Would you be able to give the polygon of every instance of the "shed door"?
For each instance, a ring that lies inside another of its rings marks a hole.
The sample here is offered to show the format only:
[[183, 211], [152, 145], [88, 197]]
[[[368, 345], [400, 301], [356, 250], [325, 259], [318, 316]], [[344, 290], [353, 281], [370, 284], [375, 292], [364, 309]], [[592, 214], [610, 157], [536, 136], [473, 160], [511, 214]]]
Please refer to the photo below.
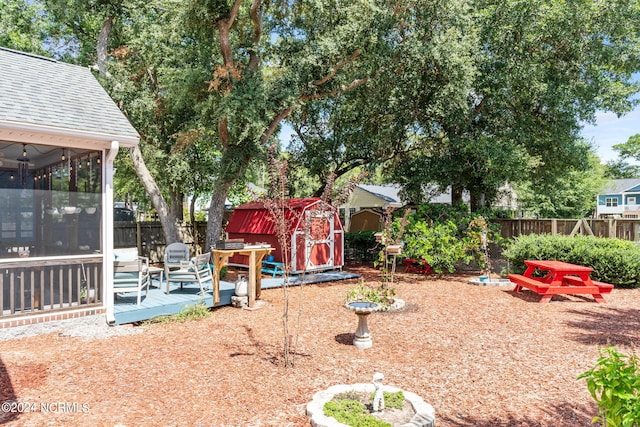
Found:
[[333, 212], [313, 212], [307, 212], [307, 224], [305, 240], [305, 258], [307, 261], [306, 269], [313, 270], [322, 267], [331, 267], [335, 264], [333, 259], [334, 243], [333, 235], [334, 231]]

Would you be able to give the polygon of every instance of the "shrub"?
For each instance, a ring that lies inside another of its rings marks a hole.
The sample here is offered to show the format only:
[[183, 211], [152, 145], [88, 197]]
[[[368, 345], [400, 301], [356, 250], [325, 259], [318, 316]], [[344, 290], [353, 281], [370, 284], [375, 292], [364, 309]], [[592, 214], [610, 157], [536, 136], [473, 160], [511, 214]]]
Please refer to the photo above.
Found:
[[187, 306], [179, 314], [160, 316], [143, 322], [143, 324], [166, 323], [183, 323], [187, 321], [201, 320], [211, 315], [211, 312], [207, 306], [202, 303], [199, 303]]
[[601, 281], [613, 284], [617, 287], [626, 287], [631, 288], [640, 287], [640, 248], [632, 242], [619, 239], [601, 238], [590, 236], [583, 236], [537, 235], [533, 234], [518, 237], [508, 244], [502, 255], [509, 261], [512, 270], [516, 272], [523, 272], [525, 268], [524, 259], [542, 259], [557, 260], [576, 264], [589, 266], [593, 268], [592, 278]]
[[[347, 392], [336, 395], [333, 400], [326, 403], [323, 409], [324, 414], [334, 418], [339, 422], [350, 426], [375, 427], [391, 426], [391, 424], [380, 420], [369, 414], [365, 403], [361, 401], [362, 396], [355, 392]], [[392, 408], [401, 410], [404, 403], [404, 395], [401, 391], [396, 393], [387, 392], [383, 392], [385, 404], [385, 408]], [[374, 392], [368, 399], [373, 401]]]
[[448, 221], [444, 223], [432, 224], [426, 221], [420, 220], [418, 221], [412, 221], [405, 232], [404, 239], [404, 254], [409, 257], [416, 258], [422, 258], [432, 267], [433, 271], [440, 274], [446, 270], [451, 273], [455, 271], [455, 266], [459, 261], [468, 262], [470, 258], [466, 251], [464, 241], [460, 238], [457, 225], [452, 221]]
[[638, 390], [640, 386], [640, 375], [638, 359], [635, 355], [627, 356], [617, 352], [613, 346], [602, 351], [595, 367], [580, 375], [577, 379], [586, 379], [589, 392], [599, 406], [599, 416], [593, 418], [593, 423], [601, 421], [603, 426], [616, 427], [637, 427], [640, 422], [640, 399], [638, 395]]
[[374, 287], [366, 285], [362, 279], [357, 285], [349, 289], [345, 301], [346, 304], [357, 301], [365, 301], [379, 304], [381, 310], [388, 309], [395, 301], [395, 290], [392, 288], [382, 286]]

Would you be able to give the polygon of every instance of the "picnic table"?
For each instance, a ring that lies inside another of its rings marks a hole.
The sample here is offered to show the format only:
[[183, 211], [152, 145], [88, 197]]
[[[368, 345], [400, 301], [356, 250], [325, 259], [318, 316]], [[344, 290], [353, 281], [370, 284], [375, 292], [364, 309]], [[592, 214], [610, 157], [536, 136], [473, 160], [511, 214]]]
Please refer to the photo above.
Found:
[[[523, 275], [513, 274], [508, 275], [510, 281], [516, 284], [514, 292], [520, 292], [523, 288], [527, 288], [541, 295], [540, 303], [545, 303], [550, 301], [553, 295], [564, 294], [591, 294], [597, 303], [605, 303], [602, 294], [609, 294], [613, 289], [613, 285], [592, 280], [590, 276], [593, 268], [554, 260], [524, 260], [527, 268]], [[536, 271], [546, 272], [542, 277], [533, 277]]]
[[404, 258], [403, 262], [405, 265], [405, 272], [416, 272], [424, 274], [428, 274], [432, 272], [431, 267], [424, 259]]
[[275, 278], [277, 274], [284, 275], [284, 263], [280, 262], [271, 261], [263, 260], [262, 263], [262, 273], [272, 274]]

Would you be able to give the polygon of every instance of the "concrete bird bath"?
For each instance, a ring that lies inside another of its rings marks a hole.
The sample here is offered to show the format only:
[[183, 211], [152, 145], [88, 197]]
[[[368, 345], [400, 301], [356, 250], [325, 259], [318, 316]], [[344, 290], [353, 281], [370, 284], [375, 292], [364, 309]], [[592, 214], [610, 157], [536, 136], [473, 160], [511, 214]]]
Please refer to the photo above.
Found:
[[347, 304], [347, 308], [355, 312], [358, 317], [358, 325], [353, 342], [354, 346], [360, 349], [372, 348], [372, 341], [367, 322], [368, 315], [377, 310], [379, 306], [375, 303], [362, 301], [356, 301]]

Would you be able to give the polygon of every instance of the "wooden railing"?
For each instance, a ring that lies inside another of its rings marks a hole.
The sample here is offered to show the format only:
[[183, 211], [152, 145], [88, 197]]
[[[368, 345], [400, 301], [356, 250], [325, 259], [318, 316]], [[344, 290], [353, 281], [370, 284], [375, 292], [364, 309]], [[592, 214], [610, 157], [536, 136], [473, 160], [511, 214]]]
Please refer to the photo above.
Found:
[[83, 306], [98, 305], [102, 303], [102, 262], [103, 256], [71, 256], [53, 259], [41, 258], [0, 259], [0, 304], [2, 308], [1, 317], [7, 317], [18, 315], [55, 312]]

